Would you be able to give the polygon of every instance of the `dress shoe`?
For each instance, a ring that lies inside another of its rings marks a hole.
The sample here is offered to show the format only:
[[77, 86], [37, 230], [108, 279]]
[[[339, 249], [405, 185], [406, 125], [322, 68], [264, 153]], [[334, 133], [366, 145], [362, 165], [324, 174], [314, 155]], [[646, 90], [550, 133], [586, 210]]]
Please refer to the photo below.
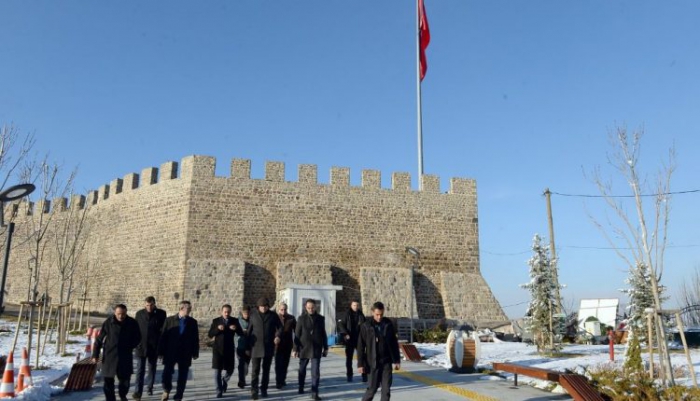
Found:
[[245, 387], [245, 383], [243, 382], [238, 382], [238, 384], [237, 384], [240, 389], [246, 388]]
[[319, 401], [323, 399], [317, 394], [319, 393], [313, 393], [311, 397], [311, 400]]
[[258, 393], [256, 392], [252, 392], [251, 394], [251, 398], [254, 400], [258, 400]]
[[223, 397], [223, 393], [221, 392], [217, 392], [216, 397], [217, 398], [221, 398]]

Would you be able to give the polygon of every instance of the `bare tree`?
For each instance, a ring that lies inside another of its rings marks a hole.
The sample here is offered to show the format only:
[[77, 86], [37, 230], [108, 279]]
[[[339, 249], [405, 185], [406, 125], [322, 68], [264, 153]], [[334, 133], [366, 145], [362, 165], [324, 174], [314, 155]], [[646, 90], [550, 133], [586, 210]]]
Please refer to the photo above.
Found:
[[74, 289], [76, 269], [81, 262], [87, 241], [89, 226], [87, 222], [88, 207], [84, 201], [84, 197], [80, 196], [72, 196], [70, 206], [56, 221], [55, 228], [53, 232], [55, 236], [56, 258], [56, 271], [60, 287], [58, 291], [58, 296], [61, 303], [70, 301]]
[[0, 178], [1, 180], [0, 189], [4, 188], [11, 179], [18, 173], [23, 163], [28, 157], [35, 143], [33, 134], [21, 132], [15, 125], [11, 124], [9, 125], [3, 125], [0, 129]]
[[[53, 222], [58, 213], [47, 213], [48, 199], [63, 198], [70, 192], [77, 171], [73, 170], [66, 179], [62, 179], [60, 165], [48, 162], [48, 156], [39, 161], [31, 161], [26, 164], [22, 172], [22, 178], [27, 182], [35, 183], [37, 190], [34, 194], [39, 197], [39, 201], [27, 217], [26, 226], [26, 241], [30, 256], [31, 264], [31, 270], [29, 288], [30, 301], [33, 301], [30, 306], [29, 325], [33, 323], [35, 310], [34, 306], [39, 296], [41, 279], [44, 278], [44, 293], [48, 294], [51, 286], [50, 274], [46, 273], [41, 275], [49, 238], [48, 234], [53, 227]], [[30, 328], [27, 347], [31, 354], [32, 332]], [[37, 351], [37, 365], [39, 353]]]
[[[653, 183], [648, 183], [644, 177], [640, 175], [640, 153], [643, 128], [629, 133], [625, 127], [618, 127], [610, 136], [611, 146], [614, 150], [608, 157], [608, 163], [621, 175], [632, 194], [626, 196], [634, 200], [634, 212], [628, 212], [624, 202], [614, 193], [612, 181], [603, 179], [600, 167], [594, 170], [593, 179], [606, 203], [616, 218], [614, 223], [609, 217], [605, 226], [597, 219], [591, 216], [592, 220], [619, 256], [627, 265], [632, 273], [641, 266], [647, 269], [654, 309], [658, 311], [662, 310], [662, 300], [660, 283], [664, 269], [664, 255], [666, 247], [670, 209], [670, 184], [672, 175], [675, 169], [675, 149], [669, 148], [668, 157], [657, 174]], [[672, 380], [671, 369], [666, 342], [659, 341], [660, 352], [665, 365], [667, 377]], [[656, 319], [657, 339], [664, 334], [662, 319]], [[622, 245], [614, 240], [615, 239], [622, 240]], [[650, 205], [644, 199], [651, 199]]]

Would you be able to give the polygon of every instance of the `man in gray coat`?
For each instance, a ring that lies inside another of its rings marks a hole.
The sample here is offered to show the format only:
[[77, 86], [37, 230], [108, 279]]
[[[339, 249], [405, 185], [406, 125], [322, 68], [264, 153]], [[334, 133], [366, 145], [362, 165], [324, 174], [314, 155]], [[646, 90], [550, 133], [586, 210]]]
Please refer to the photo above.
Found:
[[294, 356], [300, 358], [298, 383], [299, 381], [299, 393], [303, 395], [307, 367], [311, 361], [311, 400], [322, 400], [319, 395], [320, 369], [320, 360], [322, 356], [326, 358], [328, 351], [328, 345], [327, 334], [325, 328], [325, 318], [316, 312], [316, 302], [312, 299], [307, 299], [305, 303], [305, 312], [298, 318], [295, 333], [295, 349]]
[[[251, 313], [248, 329], [248, 342], [251, 349], [251, 398], [257, 401], [259, 394], [267, 398], [267, 391], [269, 383], [269, 377], [270, 369], [276, 346], [280, 343], [281, 328], [281, 323], [278, 315], [270, 310], [270, 304], [268, 299], [263, 297], [258, 300], [257, 305], [257, 309]], [[262, 367], [262, 378], [260, 381], [260, 373]]]
[[104, 380], [103, 390], [107, 401], [116, 401], [115, 392], [115, 375], [119, 380], [119, 396], [121, 401], [126, 401], [130, 383], [130, 379], [133, 372], [133, 350], [139, 345], [141, 336], [138, 324], [135, 320], [127, 315], [127, 307], [121, 303], [114, 307], [114, 315], [106, 319], [96, 340], [92, 355], [92, 359], [95, 363], [99, 360], [100, 352], [104, 350], [103, 354], [102, 373]]

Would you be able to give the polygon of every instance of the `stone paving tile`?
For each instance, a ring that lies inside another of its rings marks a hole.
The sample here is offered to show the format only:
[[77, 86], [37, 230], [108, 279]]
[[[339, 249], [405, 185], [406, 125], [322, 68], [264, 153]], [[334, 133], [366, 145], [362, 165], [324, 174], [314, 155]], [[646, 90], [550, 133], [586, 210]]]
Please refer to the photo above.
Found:
[[[444, 370], [420, 363], [403, 362], [401, 371], [395, 373], [391, 396], [392, 400], [401, 401], [417, 400], [444, 401], [464, 400], [485, 401], [499, 400], [510, 401], [522, 401], [571, 400], [570, 396], [553, 394], [524, 385], [517, 387], [504, 380], [483, 380], [483, 374], [455, 375]], [[348, 383], [345, 378], [344, 357], [332, 351], [321, 363], [321, 384], [320, 395], [325, 400], [360, 400], [364, 391], [364, 386], [356, 375], [354, 382]], [[232, 379], [233, 388], [221, 399], [215, 398], [211, 360], [211, 352], [205, 350], [193, 366], [183, 400], [250, 400], [249, 388], [242, 390], [235, 386], [236, 380]], [[310, 372], [307, 376], [306, 394], [300, 395], [297, 391], [297, 361], [293, 359], [290, 364], [287, 388], [280, 390], [274, 389], [274, 365], [271, 370], [271, 386], [269, 390], [269, 397], [261, 400], [280, 401], [310, 399], [309, 388]], [[85, 401], [105, 400], [100, 382], [91, 391], [61, 395], [53, 398], [60, 400]], [[157, 385], [153, 396], [144, 396], [142, 401], [159, 401], [161, 396], [160, 377], [156, 378]], [[374, 400], [381, 399], [378, 394]]]

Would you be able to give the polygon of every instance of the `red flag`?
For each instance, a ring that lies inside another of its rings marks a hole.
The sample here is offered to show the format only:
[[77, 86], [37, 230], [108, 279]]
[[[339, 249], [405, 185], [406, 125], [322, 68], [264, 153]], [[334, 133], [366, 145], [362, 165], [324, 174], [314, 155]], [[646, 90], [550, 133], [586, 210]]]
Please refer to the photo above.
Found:
[[430, 41], [430, 35], [428, 22], [424, 4], [424, 0], [418, 0], [418, 20], [419, 49], [420, 53], [419, 57], [420, 61], [420, 80], [422, 81], [427, 71], [427, 61], [425, 53]]

